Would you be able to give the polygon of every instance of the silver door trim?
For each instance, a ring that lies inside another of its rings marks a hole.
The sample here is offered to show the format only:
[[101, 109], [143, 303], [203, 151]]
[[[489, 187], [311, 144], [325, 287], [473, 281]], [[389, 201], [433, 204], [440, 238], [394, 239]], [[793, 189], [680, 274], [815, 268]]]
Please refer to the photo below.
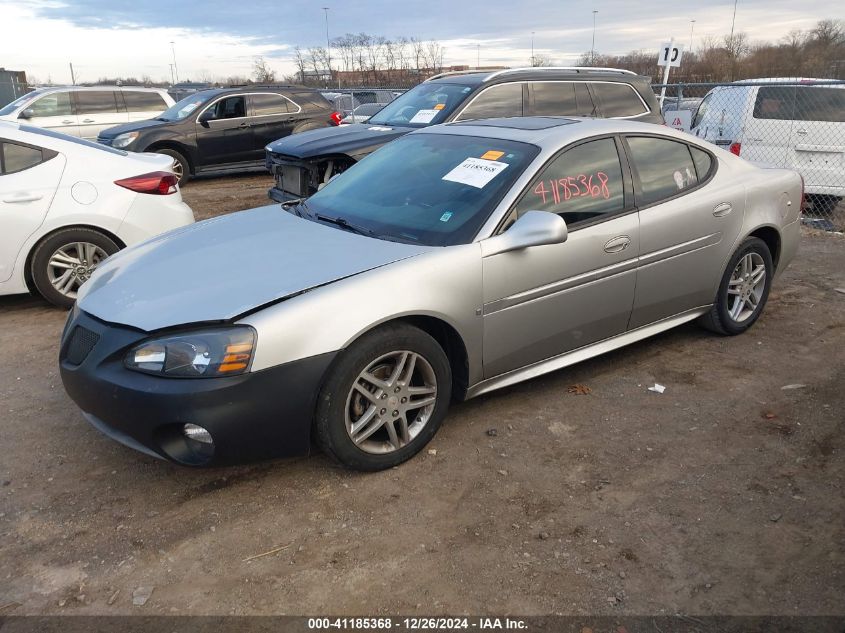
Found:
[[487, 315], [535, 300], [547, 297], [579, 287], [603, 280], [613, 276], [633, 270], [637, 267], [637, 258], [633, 257], [624, 261], [576, 275], [525, 291], [488, 302], [483, 307], [483, 314]]
[[718, 244], [721, 240], [722, 236], [722, 232], [717, 232], [712, 234], [691, 240], [656, 251], [644, 254], [639, 257], [639, 265], [643, 267], [651, 265], [656, 263]]
[[704, 314], [710, 309], [710, 305], [692, 309], [636, 329], [564, 353], [479, 382], [467, 390], [467, 399], [566, 367], [650, 337], [654, 335], [695, 319]]

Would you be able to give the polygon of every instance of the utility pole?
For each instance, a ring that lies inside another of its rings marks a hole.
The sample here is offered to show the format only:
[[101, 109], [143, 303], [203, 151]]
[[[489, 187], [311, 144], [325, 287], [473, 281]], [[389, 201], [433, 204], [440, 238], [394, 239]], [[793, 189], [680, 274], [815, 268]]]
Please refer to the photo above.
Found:
[[329, 82], [332, 78], [331, 63], [331, 53], [329, 33], [329, 27], [328, 14], [330, 7], [321, 7], [325, 15], [326, 34], [327, 50], [327, 62], [329, 78]]
[[72, 62], [69, 62], [69, 65], [72, 82], [72, 85], [76, 85], [75, 76], [73, 67]]
[[173, 64], [172, 62], [173, 68], [173, 74], [175, 78], [175, 82], [178, 82], [178, 67], [176, 61], [175, 48], [175, 44], [172, 40], [170, 43], [172, 52]]
[[531, 67], [534, 67], [535, 65], [534, 44], [534, 40], [535, 32], [531, 32], [531, 54], [530, 63]]
[[169, 63], [170, 70], [171, 76], [171, 84], [173, 85], [175, 84], [174, 67], [172, 63]]
[[737, 4], [738, 0], [735, 0], [734, 5], [732, 23], [730, 37], [731, 63], [731, 74], [730, 78], [733, 82], [735, 71], [736, 65], [736, 61], [737, 53], [735, 49], [734, 33], [735, 29], [735, 20], [736, 16]]
[[693, 40], [694, 26], [696, 21], [697, 20], [693, 19], [689, 22], [691, 22], [690, 39], [690, 43], [689, 52], [692, 53], [693, 49]]
[[591, 64], [594, 65], [595, 63], [595, 45], [596, 23], [596, 16], [599, 10], [593, 10], [593, 28], [591, 50]]
[[479, 69], [480, 67], [480, 43], [478, 43], [477, 46], [477, 64], [476, 68]]

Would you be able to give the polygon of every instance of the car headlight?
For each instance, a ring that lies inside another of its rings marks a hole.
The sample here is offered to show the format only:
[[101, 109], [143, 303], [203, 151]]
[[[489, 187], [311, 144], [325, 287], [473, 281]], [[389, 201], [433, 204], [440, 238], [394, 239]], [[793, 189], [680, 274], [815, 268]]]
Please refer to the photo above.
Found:
[[256, 334], [254, 328], [247, 326], [205, 329], [187, 333], [170, 335], [148, 340], [132, 348], [124, 359], [125, 366], [131, 370], [167, 377], [184, 378], [217, 377], [238, 375], [247, 372], [251, 364], [255, 347]]
[[123, 148], [127, 146], [133, 142], [139, 136], [139, 132], [130, 132], [128, 133], [120, 134], [113, 139], [112, 143], [112, 147], [117, 148]]

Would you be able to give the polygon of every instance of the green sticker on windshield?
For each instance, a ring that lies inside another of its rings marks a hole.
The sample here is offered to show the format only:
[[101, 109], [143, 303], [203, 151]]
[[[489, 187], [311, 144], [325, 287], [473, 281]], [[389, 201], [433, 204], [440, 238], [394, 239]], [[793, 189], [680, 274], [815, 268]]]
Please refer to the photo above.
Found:
[[452, 217], [453, 213], [448, 211], [446, 212], [445, 212], [441, 215], [440, 220], [442, 222], [447, 222]]

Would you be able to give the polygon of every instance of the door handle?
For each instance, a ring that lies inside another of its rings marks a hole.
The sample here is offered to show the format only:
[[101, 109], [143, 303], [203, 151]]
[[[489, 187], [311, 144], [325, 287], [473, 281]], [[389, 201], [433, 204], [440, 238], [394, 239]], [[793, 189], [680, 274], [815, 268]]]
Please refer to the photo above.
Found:
[[60, 123], [67, 125], [67, 124], [71, 124], [74, 122], [71, 120], [64, 120]]
[[630, 245], [631, 241], [630, 237], [624, 235], [610, 239], [604, 246], [604, 251], [607, 253], [617, 253], [623, 251]]
[[717, 217], [722, 217], [728, 215], [732, 210], [732, 205], [727, 202], [718, 204], [713, 211], [713, 215]]
[[96, 121], [92, 119], [85, 119], [84, 118], [83, 123], [93, 123]]
[[250, 123], [244, 122], [238, 125], [240, 126], [237, 126], [241, 129], [243, 129], [251, 127]]
[[19, 194], [3, 199], [3, 202], [8, 203], [22, 203], [31, 202], [39, 200], [44, 196], [36, 194], [32, 194], [22, 193], [24, 194]]

